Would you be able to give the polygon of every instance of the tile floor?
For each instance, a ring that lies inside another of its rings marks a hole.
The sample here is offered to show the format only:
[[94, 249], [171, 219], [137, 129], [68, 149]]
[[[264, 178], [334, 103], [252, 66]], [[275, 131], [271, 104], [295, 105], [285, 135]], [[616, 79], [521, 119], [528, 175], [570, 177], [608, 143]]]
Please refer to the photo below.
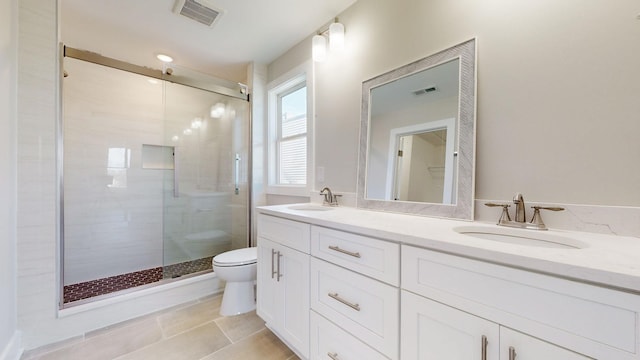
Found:
[[82, 337], [28, 352], [22, 356], [22, 360], [162, 360], [166, 359], [187, 360], [298, 360], [300, 359], [264, 326], [264, 322], [254, 312], [230, 317], [221, 317], [218, 313], [222, 298], [218, 295], [166, 310], [88, 333]]

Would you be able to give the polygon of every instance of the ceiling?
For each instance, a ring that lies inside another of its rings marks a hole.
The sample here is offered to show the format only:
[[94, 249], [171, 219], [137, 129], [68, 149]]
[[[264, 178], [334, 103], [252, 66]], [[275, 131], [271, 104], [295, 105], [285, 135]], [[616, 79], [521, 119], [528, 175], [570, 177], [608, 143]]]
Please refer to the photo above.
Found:
[[163, 66], [154, 56], [159, 53], [165, 53], [173, 57], [175, 65], [186, 67], [232, 81], [243, 81], [246, 77], [246, 66], [251, 62], [268, 64], [283, 54], [289, 49], [330, 22], [337, 15], [353, 4], [357, 0], [203, 0], [224, 11], [211, 28], [173, 12], [175, 0], [61, 0], [60, 28], [62, 41], [67, 46], [99, 53], [103, 55], [136, 64], [159, 69]]

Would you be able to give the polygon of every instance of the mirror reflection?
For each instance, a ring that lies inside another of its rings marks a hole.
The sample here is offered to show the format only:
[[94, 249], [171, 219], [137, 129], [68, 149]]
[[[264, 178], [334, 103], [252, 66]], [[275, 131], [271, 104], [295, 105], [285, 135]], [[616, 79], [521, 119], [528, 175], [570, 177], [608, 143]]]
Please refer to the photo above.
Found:
[[448, 204], [454, 204], [456, 200], [455, 190], [457, 122], [459, 95], [459, 59], [455, 59], [371, 89], [370, 122], [370, 141], [367, 177], [368, 182], [366, 196], [370, 199], [407, 201]]
[[473, 215], [476, 79], [475, 70], [476, 56], [475, 38], [362, 82], [362, 109], [357, 196], [357, 207], [369, 209], [472, 220]]

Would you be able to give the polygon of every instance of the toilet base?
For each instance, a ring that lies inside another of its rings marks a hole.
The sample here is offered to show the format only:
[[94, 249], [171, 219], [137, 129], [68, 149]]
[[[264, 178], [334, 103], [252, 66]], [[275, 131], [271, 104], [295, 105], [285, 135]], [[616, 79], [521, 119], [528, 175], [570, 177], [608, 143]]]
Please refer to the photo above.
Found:
[[245, 282], [227, 282], [225, 286], [222, 302], [220, 309], [220, 315], [227, 316], [238, 315], [252, 311], [256, 309], [255, 292], [254, 281], [247, 281]]

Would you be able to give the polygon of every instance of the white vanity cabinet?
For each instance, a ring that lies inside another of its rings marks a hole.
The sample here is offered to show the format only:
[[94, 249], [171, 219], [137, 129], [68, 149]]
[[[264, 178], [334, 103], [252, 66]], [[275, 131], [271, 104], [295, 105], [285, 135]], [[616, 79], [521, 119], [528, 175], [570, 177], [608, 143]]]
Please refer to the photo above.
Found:
[[498, 324], [406, 291], [402, 291], [402, 316], [401, 323], [404, 330], [401, 345], [402, 360], [434, 359], [467, 360], [585, 360], [590, 358], [562, 348], [549, 343], [499, 325]]
[[[582, 283], [405, 245], [402, 249], [402, 331], [401, 356], [403, 360], [433, 358], [495, 360], [529, 360], [617, 359], [639, 359], [637, 339], [640, 302], [635, 295]], [[486, 341], [486, 357], [483, 357], [484, 338]]]
[[[272, 330], [304, 360], [421, 360], [425, 359], [466, 360], [640, 360], [640, 295], [621, 290], [621, 286], [634, 290], [640, 286], [624, 286], [638, 281], [627, 260], [626, 273], [617, 273], [618, 252], [612, 251], [607, 255], [614, 259], [599, 259], [600, 253], [581, 249], [548, 249], [549, 254], [535, 256], [524, 253], [514, 253], [512, 247], [503, 252], [465, 242], [452, 228], [460, 223], [447, 224], [445, 220], [410, 218], [372, 212], [366, 216], [354, 209], [336, 208], [329, 211], [302, 215], [290, 208], [267, 208], [258, 218], [258, 313]], [[618, 288], [609, 288], [604, 272]], [[601, 260], [590, 268], [589, 259]], [[597, 246], [603, 246], [604, 242], [593, 242]]]
[[303, 358], [307, 358], [309, 353], [309, 245], [310, 225], [298, 222], [265, 215], [258, 215], [258, 256], [257, 279], [257, 313], [266, 323], [269, 328]]
[[442, 304], [403, 290], [401, 296], [401, 319], [402, 329], [401, 354], [403, 360], [434, 359], [465, 360], [499, 360], [499, 326], [494, 323]]
[[311, 359], [359, 360], [364, 359], [398, 359], [399, 339], [399, 244], [318, 226], [311, 226], [311, 300], [312, 316]]
[[566, 349], [554, 345], [549, 343], [521, 333], [505, 327], [500, 327], [500, 341], [501, 345], [500, 354], [500, 359], [517, 360], [537, 360], [541, 359], [550, 360], [587, 360], [592, 358], [584, 356]]

